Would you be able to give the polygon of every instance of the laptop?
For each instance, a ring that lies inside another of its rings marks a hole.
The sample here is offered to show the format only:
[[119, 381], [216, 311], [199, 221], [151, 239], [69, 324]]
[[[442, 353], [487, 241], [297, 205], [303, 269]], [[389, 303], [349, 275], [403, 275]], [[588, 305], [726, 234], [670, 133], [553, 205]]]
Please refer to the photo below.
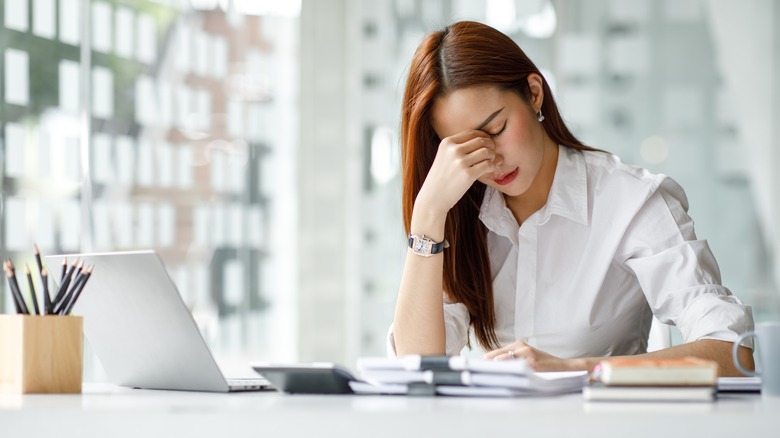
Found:
[[59, 273], [64, 259], [73, 264], [78, 259], [96, 267], [73, 309], [73, 314], [82, 315], [84, 333], [103, 366], [110, 381], [117, 385], [134, 388], [221, 392], [263, 390], [270, 389], [270, 383], [265, 378], [231, 380], [224, 377], [191, 315], [158, 255], [153, 250], [109, 253], [57, 255], [44, 257], [49, 271]]

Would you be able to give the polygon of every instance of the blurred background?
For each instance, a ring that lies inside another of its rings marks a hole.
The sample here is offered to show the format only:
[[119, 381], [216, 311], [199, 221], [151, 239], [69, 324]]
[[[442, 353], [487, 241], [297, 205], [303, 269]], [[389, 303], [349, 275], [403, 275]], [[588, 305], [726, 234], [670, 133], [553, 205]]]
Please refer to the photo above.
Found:
[[[31, 263], [33, 242], [46, 254], [143, 249], [157, 249], [215, 354], [225, 362], [268, 361], [335, 361], [352, 366], [358, 356], [383, 355], [405, 252], [400, 203], [399, 140], [400, 105], [407, 68], [415, 48], [426, 33], [463, 18], [485, 22], [510, 35], [542, 70], [571, 129], [587, 144], [614, 152], [627, 162], [672, 176], [686, 189], [698, 236], [708, 240], [719, 262], [724, 284], [753, 308], [756, 321], [780, 318], [780, 174], [780, 53], [780, 4], [771, 0], [374, 0], [2, 0], [0, 27], [0, 254], [18, 264]], [[99, 361], [87, 357], [85, 381], [102, 379]], [[0, 312], [13, 312], [6, 283], [0, 286]]]

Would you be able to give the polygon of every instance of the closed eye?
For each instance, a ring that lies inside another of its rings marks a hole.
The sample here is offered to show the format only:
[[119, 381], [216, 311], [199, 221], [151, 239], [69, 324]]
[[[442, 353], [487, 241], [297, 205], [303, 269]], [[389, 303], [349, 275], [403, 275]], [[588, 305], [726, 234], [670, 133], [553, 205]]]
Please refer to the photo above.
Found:
[[507, 123], [505, 122], [499, 131], [498, 131], [494, 133], [488, 133], [491, 137], [495, 137], [498, 136], [505, 131]]

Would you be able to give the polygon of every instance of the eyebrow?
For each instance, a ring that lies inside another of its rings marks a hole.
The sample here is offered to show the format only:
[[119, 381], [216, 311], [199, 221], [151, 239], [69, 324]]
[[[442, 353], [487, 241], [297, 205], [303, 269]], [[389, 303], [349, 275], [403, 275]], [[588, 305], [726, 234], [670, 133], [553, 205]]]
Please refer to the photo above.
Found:
[[496, 111], [487, 117], [476, 129], [477, 130], [481, 130], [495, 118], [505, 107], [502, 107], [502, 108]]

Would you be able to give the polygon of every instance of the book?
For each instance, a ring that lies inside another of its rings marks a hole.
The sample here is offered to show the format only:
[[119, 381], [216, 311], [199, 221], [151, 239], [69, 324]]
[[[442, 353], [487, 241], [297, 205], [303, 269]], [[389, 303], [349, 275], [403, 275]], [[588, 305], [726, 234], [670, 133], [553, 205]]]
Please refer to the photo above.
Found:
[[583, 388], [583, 398], [588, 401], [634, 401], [653, 402], [662, 401], [667, 402], [671, 401], [684, 402], [709, 402], [714, 401], [716, 392], [714, 386], [609, 386], [598, 383], [594, 383]]
[[618, 358], [601, 361], [594, 371], [595, 377], [604, 384], [610, 386], [624, 385], [631, 386], [660, 386], [664, 385], [675, 386], [687, 385], [692, 386], [713, 386], [717, 383], [718, 371], [718, 364], [713, 361], [689, 357], [684, 358], [662, 359]]

